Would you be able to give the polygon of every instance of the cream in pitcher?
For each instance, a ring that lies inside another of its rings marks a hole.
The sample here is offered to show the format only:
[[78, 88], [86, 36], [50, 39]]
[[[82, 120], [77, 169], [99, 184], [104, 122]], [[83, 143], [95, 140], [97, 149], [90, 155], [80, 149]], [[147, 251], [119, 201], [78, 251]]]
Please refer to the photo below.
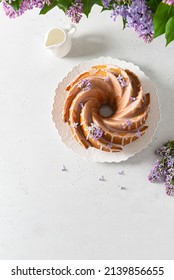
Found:
[[56, 27], [49, 30], [45, 37], [45, 40], [44, 45], [48, 50], [52, 51], [53, 55], [54, 55], [57, 57], [63, 57], [67, 55], [71, 49], [72, 43], [72, 37], [76, 31], [76, 27], [74, 24], [70, 24], [64, 29], [59, 27], [59, 28]]

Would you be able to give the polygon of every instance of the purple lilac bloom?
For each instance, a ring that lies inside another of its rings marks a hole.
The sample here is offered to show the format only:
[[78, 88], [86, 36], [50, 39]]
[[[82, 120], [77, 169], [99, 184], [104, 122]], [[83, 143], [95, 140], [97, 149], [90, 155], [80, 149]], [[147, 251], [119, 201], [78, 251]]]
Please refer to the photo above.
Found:
[[156, 154], [163, 157], [171, 159], [173, 157], [174, 157], [174, 147], [172, 148], [171, 146], [170, 148], [170, 143], [171, 143], [173, 142], [168, 142], [162, 146], [158, 149], [156, 150]]
[[4, 0], [2, 2], [3, 8], [7, 16], [11, 17], [9, 18], [14, 18], [19, 16], [23, 14], [24, 12], [28, 10], [32, 10], [34, 8], [41, 8], [39, 9], [43, 8], [44, 4], [44, 1], [40, 0], [23, 0], [21, 3], [18, 11], [16, 11]]
[[110, 4], [111, 0], [102, 0], [102, 3], [104, 7], [108, 7]]
[[109, 149], [113, 148], [111, 147], [113, 146], [109, 143], [105, 146]]
[[158, 160], [154, 165], [148, 177], [149, 181], [153, 183], [153, 182], [157, 181], [161, 181], [164, 175], [164, 166], [160, 160]]
[[165, 185], [166, 187], [166, 194], [170, 196], [174, 193], [174, 186], [172, 185], [165, 184], [167, 185]]
[[153, 38], [154, 31], [153, 30], [153, 22], [152, 18], [153, 14], [152, 10], [150, 9], [145, 0], [132, 0], [130, 4], [122, 4], [120, 5], [114, 4], [113, 8], [114, 8], [113, 12], [112, 12], [111, 16], [115, 21], [118, 15], [122, 16], [126, 22], [126, 27], [131, 27], [135, 29], [139, 36], [143, 38], [145, 42], [151, 42]]
[[158, 160], [152, 169], [148, 177], [151, 182], [162, 181], [166, 182], [165, 183], [166, 193], [168, 195], [172, 195], [174, 192], [174, 141], [169, 141], [171, 142], [168, 142], [158, 149], [157, 148], [156, 154], [160, 156], [162, 160]]
[[126, 123], [129, 128], [132, 124], [132, 122], [129, 118]]
[[172, 195], [174, 191], [174, 168], [172, 168], [166, 171], [165, 181], [166, 193], [168, 195]]
[[141, 137], [141, 132], [138, 130], [135, 135], [139, 138]]
[[77, 128], [79, 124], [76, 122], [75, 121], [72, 125], [73, 128], [76, 129], [77, 129]]
[[131, 95], [130, 100], [131, 101], [135, 101], [136, 99], [136, 97], [132, 97]]
[[174, 175], [168, 175], [170, 176], [166, 176], [165, 182], [167, 183], [165, 183], [166, 193], [168, 195], [172, 195], [174, 192]]
[[119, 82], [122, 88], [126, 87], [126, 85], [127, 85], [125, 80], [124, 77], [119, 74], [117, 77], [117, 79]]
[[170, 154], [170, 149], [167, 149], [167, 147], [164, 146], [160, 147], [160, 148], [156, 150], [156, 154], [160, 156], [169, 156]]
[[174, 0], [164, 0], [163, 2], [169, 5], [174, 5]]
[[127, 5], [120, 5], [114, 4], [113, 7], [114, 8], [111, 14], [111, 16], [115, 22], [117, 18], [117, 16], [121, 15], [119, 16], [122, 16], [125, 20], [128, 15], [128, 10], [129, 6]]
[[66, 15], [70, 17], [72, 22], [77, 23], [79, 23], [80, 19], [81, 21], [82, 15], [83, 4], [81, 0], [75, 0], [69, 8], [66, 13]]
[[103, 134], [103, 132], [99, 126], [93, 123], [92, 122], [90, 127], [89, 125], [87, 129], [89, 132], [89, 137], [90, 137], [95, 140], [97, 140], [101, 138]]
[[89, 79], [82, 79], [78, 85], [78, 88], [83, 89], [81, 90], [87, 91], [91, 90], [92, 86], [92, 85]]
[[104, 80], [105, 82], [109, 82], [110, 78], [109, 77], [105, 77]]

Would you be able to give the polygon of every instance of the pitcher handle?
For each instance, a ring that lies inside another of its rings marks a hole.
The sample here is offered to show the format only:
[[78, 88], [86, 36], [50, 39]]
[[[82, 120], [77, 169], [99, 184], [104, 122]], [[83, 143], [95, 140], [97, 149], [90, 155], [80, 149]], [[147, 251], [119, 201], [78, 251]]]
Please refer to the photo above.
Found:
[[73, 36], [75, 34], [77, 27], [73, 24], [69, 24], [68, 27], [67, 25], [65, 29], [68, 34], [68, 35]]

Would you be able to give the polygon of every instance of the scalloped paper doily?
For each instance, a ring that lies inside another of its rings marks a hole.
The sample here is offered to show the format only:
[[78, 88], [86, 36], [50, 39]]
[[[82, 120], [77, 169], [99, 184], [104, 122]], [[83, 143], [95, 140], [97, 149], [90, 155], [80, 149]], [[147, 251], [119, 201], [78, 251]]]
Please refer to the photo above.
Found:
[[[52, 114], [53, 116], [53, 120], [63, 143], [81, 157], [97, 162], [119, 162], [124, 161], [133, 156], [137, 153], [146, 148], [152, 140], [159, 123], [161, 115], [159, 101], [158, 97], [157, 90], [154, 84], [140, 69], [140, 68], [132, 63], [124, 61], [109, 57], [101, 57], [93, 60], [83, 62], [73, 68], [63, 80], [58, 85], [55, 96]], [[79, 74], [87, 70], [92, 66], [99, 64], [112, 64], [120, 67], [124, 69], [129, 69], [137, 75], [141, 81], [143, 88], [144, 92], [150, 92], [151, 96], [150, 113], [146, 122], [149, 127], [145, 134], [135, 141], [123, 147], [123, 151], [114, 153], [110, 152], [105, 152], [92, 147], [86, 149], [76, 142], [71, 133], [68, 125], [62, 121], [62, 114], [63, 106], [67, 93], [65, 89], [68, 84]]]

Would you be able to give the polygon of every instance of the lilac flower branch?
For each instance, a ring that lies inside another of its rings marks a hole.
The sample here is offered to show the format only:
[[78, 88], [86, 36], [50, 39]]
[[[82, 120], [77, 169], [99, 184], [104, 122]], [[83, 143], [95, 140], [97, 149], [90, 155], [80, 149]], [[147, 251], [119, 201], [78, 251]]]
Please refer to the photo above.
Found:
[[174, 40], [174, 0], [95, 0], [35, 0], [2, 0], [2, 6], [5, 11], [6, 15], [12, 18], [18, 17], [28, 10], [32, 10], [34, 8], [40, 8], [40, 14], [45, 14], [49, 11], [56, 7], [62, 9], [67, 16], [75, 23], [79, 23], [84, 13], [87, 17], [90, 13], [93, 6], [98, 5], [101, 7], [102, 11], [109, 10], [111, 11], [111, 16], [115, 22], [117, 17], [121, 16], [123, 20], [123, 26], [133, 28], [144, 41], [149, 43], [155, 38], [163, 34], [165, 34], [167, 45]]
[[167, 195], [171, 195], [174, 194], [174, 141], [170, 141], [166, 143], [163, 146], [158, 149], [157, 148], [156, 154], [161, 157], [161, 159], [157, 160], [149, 174], [148, 178], [150, 182], [153, 182], [151, 183], [162, 181], [160, 182], [165, 182], [166, 193]]

